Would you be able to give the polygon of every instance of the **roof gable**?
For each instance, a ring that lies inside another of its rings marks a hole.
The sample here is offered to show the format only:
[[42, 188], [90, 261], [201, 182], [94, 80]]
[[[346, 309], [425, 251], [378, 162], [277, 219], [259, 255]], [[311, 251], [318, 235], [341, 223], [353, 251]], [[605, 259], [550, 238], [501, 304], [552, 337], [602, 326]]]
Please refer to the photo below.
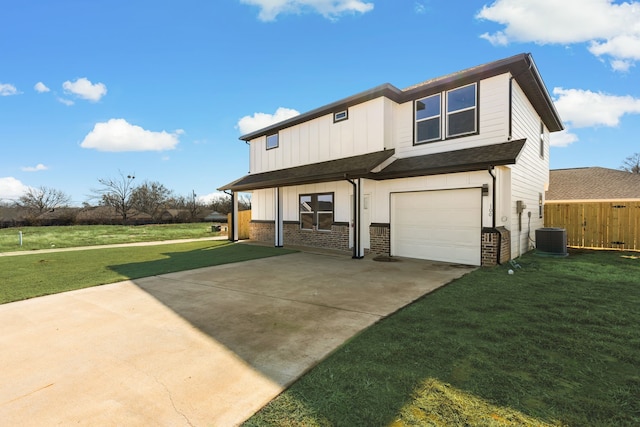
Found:
[[635, 174], [623, 171], [599, 167], [550, 170], [549, 189], [546, 193], [546, 200], [550, 201], [593, 200], [617, 200], [640, 199], [640, 174]]

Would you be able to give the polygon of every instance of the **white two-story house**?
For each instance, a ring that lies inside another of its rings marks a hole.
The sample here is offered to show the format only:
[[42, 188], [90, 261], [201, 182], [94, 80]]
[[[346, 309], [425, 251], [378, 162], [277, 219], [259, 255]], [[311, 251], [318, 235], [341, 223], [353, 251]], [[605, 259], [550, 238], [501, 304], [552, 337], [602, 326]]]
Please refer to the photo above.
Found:
[[[233, 193], [252, 192], [251, 240], [274, 242], [274, 246], [299, 245], [347, 250], [359, 259], [368, 253], [476, 265], [494, 265], [518, 256], [532, 248], [536, 229], [543, 226], [543, 199], [549, 175], [549, 133], [563, 130], [563, 125], [530, 54], [522, 54], [429, 80], [403, 90], [385, 84], [240, 137], [250, 145], [250, 174], [220, 188]], [[237, 227], [232, 227], [231, 239], [237, 238]]]

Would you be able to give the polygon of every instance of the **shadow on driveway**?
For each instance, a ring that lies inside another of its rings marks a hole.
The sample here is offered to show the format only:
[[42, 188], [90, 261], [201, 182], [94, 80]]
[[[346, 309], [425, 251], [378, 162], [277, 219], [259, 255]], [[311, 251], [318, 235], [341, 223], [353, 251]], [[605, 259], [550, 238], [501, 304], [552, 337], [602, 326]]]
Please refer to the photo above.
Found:
[[[8, 425], [47, 425], [83, 423], [93, 425], [235, 425], [241, 423], [282, 391], [288, 385], [355, 334], [421, 296], [473, 269], [406, 259], [396, 263], [379, 263], [370, 259], [354, 260], [345, 255], [322, 255], [302, 252], [273, 257], [146, 277], [1, 305], [0, 363], [3, 367], [3, 380], [0, 384], [0, 418]], [[186, 259], [222, 257], [234, 251], [257, 251], [265, 249], [249, 245], [234, 245], [219, 249], [169, 254], [165, 272]], [[153, 263], [114, 265], [113, 270], [139, 278]]]

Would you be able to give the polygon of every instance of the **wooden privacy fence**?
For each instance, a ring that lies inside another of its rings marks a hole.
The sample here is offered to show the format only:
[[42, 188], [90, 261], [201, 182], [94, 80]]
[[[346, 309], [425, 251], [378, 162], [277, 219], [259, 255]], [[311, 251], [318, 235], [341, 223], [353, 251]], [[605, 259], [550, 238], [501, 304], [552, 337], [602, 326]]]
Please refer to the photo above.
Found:
[[560, 203], [547, 202], [544, 207], [544, 219], [545, 227], [557, 227], [567, 229], [567, 245], [588, 248], [610, 248], [632, 250], [640, 250], [640, 202], [627, 202], [621, 201], [617, 202]]
[[[251, 219], [251, 210], [238, 211], [238, 238], [241, 240], [245, 239], [249, 239], [249, 226]], [[227, 214], [227, 224], [229, 225], [228, 230], [228, 236], [231, 232], [231, 214]]]

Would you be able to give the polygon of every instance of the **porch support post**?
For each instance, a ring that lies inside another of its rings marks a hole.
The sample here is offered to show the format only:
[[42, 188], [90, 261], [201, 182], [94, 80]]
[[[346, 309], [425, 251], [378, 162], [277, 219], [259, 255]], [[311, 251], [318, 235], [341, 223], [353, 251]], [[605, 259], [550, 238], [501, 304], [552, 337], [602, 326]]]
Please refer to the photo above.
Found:
[[347, 178], [345, 173], [345, 179], [353, 186], [353, 231], [354, 235], [353, 248], [353, 259], [362, 259], [364, 256], [364, 251], [361, 245], [361, 225], [360, 227], [361, 219], [360, 211], [361, 203], [361, 179], [354, 180]]
[[274, 193], [275, 201], [274, 199], [275, 213], [275, 247], [283, 247], [284, 240], [283, 231], [283, 207], [282, 192], [280, 187], [274, 188]]
[[357, 232], [355, 236], [357, 237], [356, 251], [357, 255], [356, 258], [360, 259], [364, 258], [364, 249], [362, 245], [362, 222], [361, 218], [362, 204], [362, 179], [358, 178], [356, 181], [357, 196], [355, 197], [357, 201], [356, 206], [356, 222]]
[[229, 236], [229, 241], [235, 242], [239, 240], [238, 223], [238, 197], [236, 192], [231, 192], [231, 220]]

